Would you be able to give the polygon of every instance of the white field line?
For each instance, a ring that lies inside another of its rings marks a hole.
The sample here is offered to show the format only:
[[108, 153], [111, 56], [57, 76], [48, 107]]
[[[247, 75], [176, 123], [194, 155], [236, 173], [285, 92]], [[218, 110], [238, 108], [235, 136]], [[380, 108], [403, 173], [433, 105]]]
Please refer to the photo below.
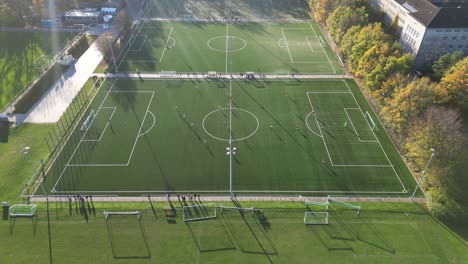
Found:
[[[320, 124], [319, 124], [317, 116], [317, 113], [314, 114], [316, 120], [317, 126], [319, 129], [321, 137], [324, 143], [325, 148], [331, 164], [333, 167], [333, 161], [332, 161], [330, 153], [329, 153], [327, 145], [324, 139]], [[307, 97], [312, 111], [315, 111], [312, 103], [308, 94], [307, 92]]]
[[308, 120], [309, 116], [313, 115], [312, 114], [312, 112], [310, 112], [306, 117], [305, 122], [308, 129], [314, 134], [320, 137], [322, 136], [320, 135], [313, 130], [309, 125]]
[[[321, 44], [321, 47], [325, 55], [326, 56], [329, 63], [332, 68], [334, 73], [336, 73], [336, 70], [331, 61], [325, 50], [323, 46]], [[309, 25], [310, 27], [313, 31], [316, 37], [317, 36], [318, 36], [315, 31], [313, 27], [309, 21]]]
[[[121, 64], [125, 59], [129, 51], [131, 46], [134, 42], [134, 40], [133, 39], [132, 44], [126, 46], [126, 50], [124, 55], [123, 56], [122, 58], [121, 56], [120, 62], [116, 65], [115, 69], [117, 73], [119, 68], [120, 68]], [[138, 36], [145, 23], [143, 19], [141, 23], [141, 25], [139, 29], [136, 30], [139, 31], [134, 33], [136, 33], [135, 36]]]
[[156, 118], [154, 114], [150, 111], [149, 112], [153, 117], [153, 123], [151, 127], [143, 133], [138, 136], [140, 137], [144, 135], [150, 131], [151, 130], [152, 130], [156, 123]]
[[[101, 133], [99, 138], [97, 139], [84, 139], [81, 141], [87, 141], [100, 142], [104, 134], [107, 129], [108, 125], [109, 127], [109, 122], [106, 122], [106, 125], [104, 129]], [[116, 110], [116, 107], [103, 107], [100, 109], [113, 109], [113, 110], [109, 118], [112, 119], [113, 116]], [[96, 116], [97, 118], [97, 113]]]
[[[349, 115], [347, 111], [348, 110], [359, 110], [359, 111], [362, 109], [358, 108], [344, 108], [347, 116], [350, 121], [351, 125], [352, 125], [355, 132], [360, 142], [367, 143], [377, 143], [377, 141], [375, 140], [362, 140], [359, 135], [359, 134], [355, 128], [354, 124], [353, 124], [352, 120]], [[365, 115], [364, 118], [365, 120]], [[367, 123], [367, 120], [366, 121]]]
[[173, 31], [173, 27], [171, 27], [171, 29], [167, 39], [164, 44], [164, 48], [161, 56], [159, 60], [159, 62], [162, 62], [163, 58], [167, 48], [167, 42], [171, 37]]
[[[403, 188], [403, 191], [407, 191], [407, 190], [398, 174], [395, 169], [382, 146], [375, 133], [369, 123], [366, 122], [367, 124], [377, 142], [384, 154], [390, 166], [391, 164], [392, 166], [392, 168], [399, 181]], [[347, 82], [345, 81], [344, 81], [354, 100], [357, 106], [359, 106], [359, 105]], [[361, 108], [359, 107], [362, 114], [364, 115], [364, 114]]]
[[287, 50], [292, 64], [293, 62], [294, 64], [294, 59], [293, 61], [292, 57], [289, 47], [287, 39], [284, 33], [283, 28], [281, 28], [282, 34], [285, 41]]
[[[65, 166], [55, 184], [52, 189], [56, 189], [57, 185], [61, 179], [63, 175], [70, 163], [80, 145], [88, 130], [86, 130], [82, 137], [80, 139], [79, 143], [78, 143], [69, 159], [65, 165]], [[116, 81], [114, 81], [112, 85], [108, 91], [104, 99], [101, 103], [98, 110], [97, 109], [96, 117], [100, 109], [108, 96], [114, 85]], [[78, 123], [78, 121], [73, 130], [73, 132], [69, 135], [71, 136], [74, 132]], [[99, 91], [94, 95], [95, 97], [96, 95]], [[80, 117], [80, 121], [81, 119], [83, 117]], [[91, 101], [90, 104], [92, 101], [91, 99]], [[89, 109], [89, 104], [88, 107]]]
[[355, 128], [355, 127], [352, 120], [349, 115], [347, 111], [349, 109], [359, 109], [357, 108], [344, 108], [344, 110], [347, 116], [354, 131], [356, 135], [359, 139], [360, 141], [359, 134]]
[[145, 43], [148, 36], [149, 35], [141, 35], [137, 36], [137, 37], [141, 36], [145, 38], [144, 39], [139, 48], [137, 49], [135, 49], [131, 48], [133, 45], [134, 41], [133, 40], [131, 47], [130, 45], [130, 51], [140, 52], [142, 49]]
[[[236, 193], [333, 193], [340, 194], [347, 193], [350, 191], [345, 191], [337, 190], [339, 191], [327, 190], [318, 191], [304, 190], [294, 190], [290, 191], [276, 190], [235, 190]], [[57, 191], [56, 189], [55, 193], [104, 193], [104, 194], [108, 193], [112, 194], [113, 193], [133, 193], [140, 194], [157, 193], [166, 194], [168, 190], [152, 190], [130, 191], [124, 190], [120, 191], [116, 190], [117, 191], [100, 191], [90, 190], [68, 191]], [[179, 193], [225, 193], [223, 194], [229, 193], [229, 190], [194, 190], [178, 190]], [[354, 194], [401, 194], [407, 192], [397, 191], [399, 192], [393, 191], [353, 191]], [[115, 197], [118, 198], [117, 194]]]
[[[320, 124], [318, 123], [317, 114], [318, 113], [315, 113], [316, 121], [320, 131], [324, 145], [330, 160], [331, 165], [337, 167], [390, 167], [395, 171], [394, 167], [391, 163], [389, 164], [334, 164], [331, 158], [331, 156], [328, 150], [328, 147], [324, 138], [323, 135]], [[312, 111], [314, 111], [312, 103], [309, 96], [308, 97], [309, 92], [307, 92], [307, 96], [312, 109]], [[345, 92], [353, 94], [352, 93], [350, 89], [349, 92]], [[362, 111], [359, 107], [355, 109], [360, 109], [362, 113]], [[358, 107], [359, 105], [357, 104], [357, 100], [356, 103]]]
[[[312, 53], [317, 52], [315, 53], [320, 53], [323, 51], [315, 51], [313, 47], [312, 46], [311, 41], [310, 43], [309, 36], [305, 36], [306, 39], [309, 47], [310, 47]], [[310, 36], [310, 37], [314, 37], [315, 36]]]
[[[138, 141], [141, 130], [144, 124], [146, 118], [149, 111], [149, 109], [153, 100], [154, 94], [156, 92], [152, 91], [144, 91], [147, 92], [151, 92], [151, 97], [148, 104], [147, 108], [138, 132], [135, 140], [134, 143], [133, 147], [131, 151], [130, 156], [127, 162], [127, 166], [128, 166], [130, 162], [133, 155], [134, 150]], [[129, 92], [131, 92], [130, 90]]]

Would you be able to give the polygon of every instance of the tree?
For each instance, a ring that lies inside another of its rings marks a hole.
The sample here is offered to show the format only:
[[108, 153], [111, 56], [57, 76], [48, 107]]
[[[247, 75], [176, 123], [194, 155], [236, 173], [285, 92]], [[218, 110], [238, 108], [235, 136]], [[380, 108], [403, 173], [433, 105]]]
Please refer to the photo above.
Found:
[[415, 118], [408, 136], [406, 147], [408, 151], [408, 156], [414, 163], [417, 169], [421, 170], [426, 164], [430, 154], [429, 149], [436, 148], [436, 156], [426, 174], [426, 180], [423, 187], [429, 191], [429, 206], [431, 211], [436, 215], [440, 217], [456, 217], [463, 213], [463, 206], [459, 203], [464, 192], [463, 188], [459, 184], [456, 168], [460, 162], [465, 162], [463, 153], [466, 153], [466, 136], [464, 132], [463, 124], [458, 111], [449, 108], [441, 107], [429, 107], [420, 118]]
[[[17, 26], [19, 21], [17, 21], [15, 13], [6, 5], [4, 4], [0, 4], [0, 25], [9, 26]], [[24, 23], [21, 24], [24, 25]]]
[[327, 18], [333, 11], [340, 1], [332, 0], [310, 0], [309, 2], [309, 6], [312, 13], [315, 21], [320, 24], [325, 24]]
[[463, 51], [459, 50], [452, 53], [448, 53], [442, 56], [432, 64], [432, 71], [433, 72], [431, 76], [436, 80], [440, 80], [450, 68], [463, 58]]
[[394, 73], [393, 73], [384, 80], [380, 89], [375, 89], [372, 93], [372, 95], [377, 102], [382, 106], [387, 105], [389, 100], [393, 97], [393, 94], [396, 89], [400, 89], [408, 84], [411, 80], [408, 74], [399, 71]]
[[438, 101], [438, 94], [436, 90], [437, 84], [432, 82], [428, 77], [424, 77], [415, 80], [404, 87], [398, 88], [394, 91], [393, 97], [388, 100], [388, 104], [382, 107], [381, 115], [384, 121], [391, 127], [397, 129], [398, 132], [405, 135], [409, 125], [409, 121], [418, 116], [425, 111], [428, 106], [432, 105]]
[[443, 97], [442, 102], [449, 104], [453, 104], [457, 107], [468, 108], [468, 57], [466, 57], [454, 65], [447, 71], [445, 75], [442, 79], [440, 83], [438, 91]]
[[345, 59], [347, 59], [347, 67], [350, 72], [355, 73], [358, 69], [358, 65], [361, 58], [370, 48], [374, 46], [378, 47], [383, 45], [384, 43], [388, 43], [392, 41], [391, 36], [385, 34], [382, 27], [380, 23], [373, 23], [365, 26], [361, 28], [358, 26], [351, 27], [348, 31], [343, 37], [341, 42], [341, 46], [339, 49]]
[[116, 15], [115, 20], [115, 24], [117, 28], [117, 31], [122, 32], [125, 34], [130, 30], [132, 23], [125, 10], [122, 10]]
[[363, 25], [368, 23], [366, 8], [363, 6], [357, 8], [353, 8], [349, 6], [339, 6], [333, 11], [326, 21], [327, 27], [331, 35], [336, 43], [339, 45], [343, 36], [352, 26]]

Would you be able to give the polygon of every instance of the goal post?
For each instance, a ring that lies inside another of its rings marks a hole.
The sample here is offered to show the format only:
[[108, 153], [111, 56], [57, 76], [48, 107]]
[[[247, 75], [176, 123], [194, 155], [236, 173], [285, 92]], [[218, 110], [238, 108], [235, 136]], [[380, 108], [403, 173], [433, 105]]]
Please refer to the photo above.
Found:
[[366, 111], [365, 114], [365, 118], [369, 124], [372, 130], [374, 131], [378, 131], [378, 129], [377, 125], [372, 118], [368, 111]]
[[304, 217], [304, 224], [309, 225], [328, 225], [328, 219], [329, 213], [327, 212], [305, 212]]
[[183, 222], [197, 221], [201, 221], [206, 220], [213, 219], [217, 218], [217, 213], [216, 204], [212, 203], [208, 204], [199, 204], [195, 205], [183, 206]]
[[10, 217], [32, 217], [36, 214], [37, 210], [37, 205], [33, 204], [13, 204], [9, 209], [9, 213]]
[[82, 132], [83, 131], [87, 131], [90, 127], [94, 120], [96, 116], [96, 115], [93, 109], [91, 109], [91, 110], [87, 117], [83, 123], [81, 127]]
[[175, 71], [160, 71], [160, 73], [159, 73], [161, 78], [171, 78], [175, 76], [176, 76], [177, 72]]
[[339, 204], [345, 207], [357, 210], [357, 214], [360, 215], [361, 206], [360, 205], [356, 205], [341, 201], [335, 198], [328, 196], [327, 200], [329, 203], [332, 202]]
[[106, 222], [112, 218], [112, 216], [130, 216], [132, 215], [136, 216], [136, 219], [139, 220], [141, 219], [141, 212], [139, 211], [104, 211], [104, 215], [106, 220]]
[[306, 200], [304, 203], [305, 208], [309, 208], [315, 206], [324, 206], [328, 211], [329, 202], [328, 200], [324, 202], [318, 202], [310, 201]]
[[235, 207], [225, 206], [221, 205], [220, 208], [221, 213], [224, 213], [226, 211], [232, 211], [245, 212], [251, 212], [252, 214], [252, 216], [255, 212], [257, 210], [253, 207], [246, 208], [242, 207]]

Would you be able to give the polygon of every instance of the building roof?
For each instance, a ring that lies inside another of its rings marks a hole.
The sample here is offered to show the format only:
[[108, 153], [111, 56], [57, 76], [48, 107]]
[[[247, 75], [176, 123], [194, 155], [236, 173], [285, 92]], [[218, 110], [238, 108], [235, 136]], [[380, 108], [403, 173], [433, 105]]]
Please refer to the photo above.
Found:
[[68, 17], [99, 17], [100, 13], [101, 13], [100, 11], [96, 11], [96, 9], [73, 9], [65, 13], [65, 16]]
[[399, 4], [409, 11], [409, 12], [412, 16], [423, 24], [427, 26], [432, 20], [435, 17], [439, 10], [440, 9], [428, 1], [426, 0], [396, 0]]
[[433, 4], [427, 0], [396, 0], [401, 6], [408, 10], [409, 14], [419, 21], [424, 25], [429, 28], [468, 28], [468, 6], [465, 4], [460, 4], [457, 6], [445, 6], [439, 7]]
[[429, 28], [468, 28], [468, 7], [459, 7], [461, 8], [453, 7], [442, 7], [439, 11], [435, 17], [431, 21], [427, 26]]

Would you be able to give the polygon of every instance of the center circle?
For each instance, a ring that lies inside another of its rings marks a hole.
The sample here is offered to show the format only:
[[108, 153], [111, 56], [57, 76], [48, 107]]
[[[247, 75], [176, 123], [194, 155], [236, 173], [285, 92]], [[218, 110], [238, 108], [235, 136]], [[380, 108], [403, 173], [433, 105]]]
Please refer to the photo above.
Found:
[[[244, 39], [234, 36], [216, 36], [218, 37], [214, 37], [207, 41], [207, 46], [211, 49], [216, 51], [225, 53], [228, 52], [234, 52], [239, 51], [245, 48], [247, 45], [246, 41]], [[226, 51], [226, 41], [229, 41], [228, 45], [228, 49]], [[228, 38], [228, 40], [225, 39]]]
[[[246, 110], [238, 108], [219, 108], [207, 114], [202, 121], [202, 126], [205, 132], [210, 136], [216, 139], [229, 142], [229, 138], [232, 137], [232, 141], [239, 141], [244, 140], [254, 135], [259, 128], [259, 120], [254, 114]], [[229, 128], [230, 124], [232, 128], [232, 132], [230, 133]], [[232, 110], [231, 123], [229, 116]]]

